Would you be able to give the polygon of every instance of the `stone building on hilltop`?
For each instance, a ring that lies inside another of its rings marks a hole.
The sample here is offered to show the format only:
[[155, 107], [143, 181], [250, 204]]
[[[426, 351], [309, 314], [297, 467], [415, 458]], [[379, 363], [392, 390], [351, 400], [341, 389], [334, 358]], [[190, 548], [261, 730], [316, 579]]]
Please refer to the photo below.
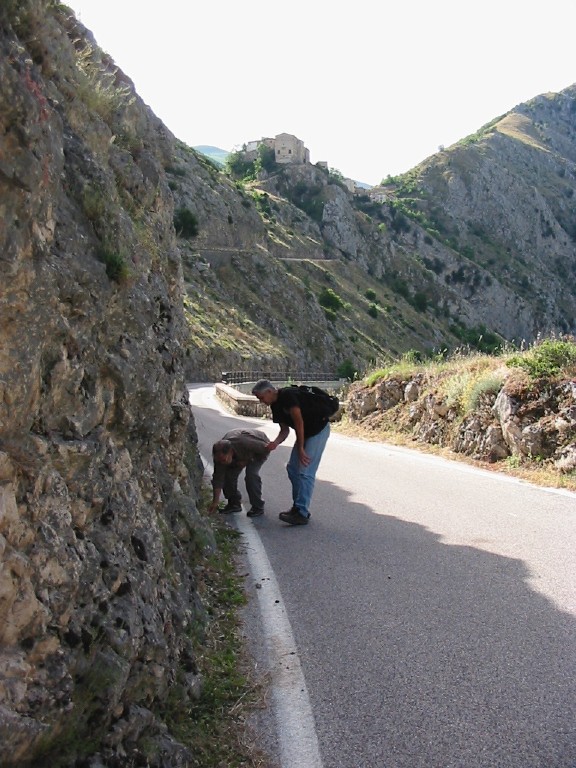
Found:
[[293, 135], [286, 133], [281, 133], [272, 138], [265, 138], [247, 143], [245, 151], [249, 158], [252, 153], [255, 158], [259, 145], [264, 145], [275, 151], [275, 161], [280, 164], [304, 164], [310, 162], [310, 157], [309, 150], [305, 147], [304, 142]]
[[[281, 133], [272, 138], [265, 138], [248, 142], [243, 149], [247, 160], [251, 161], [256, 159], [259, 147], [263, 145], [274, 151], [274, 158], [276, 163], [298, 165], [310, 163], [310, 154], [303, 141], [288, 133]], [[366, 189], [350, 178], [342, 178], [342, 182], [351, 195], [366, 194]], [[324, 161], [317, 161], [316, 166], [328, 171], [328, 163]]]

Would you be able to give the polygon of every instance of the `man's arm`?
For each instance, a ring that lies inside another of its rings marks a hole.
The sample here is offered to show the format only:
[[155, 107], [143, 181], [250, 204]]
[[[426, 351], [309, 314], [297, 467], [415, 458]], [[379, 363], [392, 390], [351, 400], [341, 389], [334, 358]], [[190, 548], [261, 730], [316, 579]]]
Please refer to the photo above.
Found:
[[280, 430], [275, 440], [270, 442], [266, 447], [269, 452], [275, 449], [279, 445], [285, 441], [289, 434], [290, 429], [289, 429], [288, 425], [280, 423]]
[[224, 483], [226, 469], [224, 465], [217, 463], [215, 463], [213, 471], [212, 481], [213, 495], [212, 501], [208, 509], [209, 512], [214, 512], [219, 504], [220, 496]]
[[212, 501], [208, 509], [208, 512], [211, 513], [215, 512], [218, 506], [219, 501], [222, 488], [213, 487], [213, 496]]
[[306, 467], [310, 462], [310, 458], [306, 453], [304, 447], [305, 442], [304, 429], [304, 423], [301, 410], [299, 406], [293, 406], [290, 410], [290, 414], [293, 422], [296, 435], [296, 444], [299, 456], [300, 463]]

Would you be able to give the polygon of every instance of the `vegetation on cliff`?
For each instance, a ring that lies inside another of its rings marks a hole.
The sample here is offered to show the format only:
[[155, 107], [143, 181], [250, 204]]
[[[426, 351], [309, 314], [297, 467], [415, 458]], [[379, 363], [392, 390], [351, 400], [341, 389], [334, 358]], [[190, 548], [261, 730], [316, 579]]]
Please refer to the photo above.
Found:
[[373, 440], [381, 440], [444, 453], [451, 458], [470, 460], [492, 469], [519, 476], [538, 484], [576, 490], [576, 343], [573, 338], [549, 338], [540, 340], [521, 351], [505, 348], [497, 354], [488, 355], [466, 350], [450, 355], [423, 360], [411, 353], [372, 372], [349, 388], [345, 417], [337, 428], [346, 433], [359, 434]]

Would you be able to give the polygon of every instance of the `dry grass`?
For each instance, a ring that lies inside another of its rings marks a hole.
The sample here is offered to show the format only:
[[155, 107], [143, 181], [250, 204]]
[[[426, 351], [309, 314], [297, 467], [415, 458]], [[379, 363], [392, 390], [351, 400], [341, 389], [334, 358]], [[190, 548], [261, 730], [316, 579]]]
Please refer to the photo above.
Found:
[[539, 136], [538, 136], [532, 120], [526, 116], [516, 113], [511, 113], [503, 118], [497, 125], [498, 131], [511, 137], [512, 138], [537, 149], [547, 153], [551, 150], [542, 143]]
[[374, 442], [381, 442], [408, 448], [432, 455], [437, 455], [450, 460], [462, 462], [486, 470], [512, 476], [542, 487], [560, 488], [576, 492], [576, 475], [565, 475], [554, 469], [540, 462], [534, 461], [517, 465], [513, 458], [494, 463], [477, 460], [448, 448], [418, 441], [409, 434], [396, 431], [391, 428], [373, 429], [368, 429], [360, 424], [344, 419], [332, 425], [332, 429], [341, 434]]

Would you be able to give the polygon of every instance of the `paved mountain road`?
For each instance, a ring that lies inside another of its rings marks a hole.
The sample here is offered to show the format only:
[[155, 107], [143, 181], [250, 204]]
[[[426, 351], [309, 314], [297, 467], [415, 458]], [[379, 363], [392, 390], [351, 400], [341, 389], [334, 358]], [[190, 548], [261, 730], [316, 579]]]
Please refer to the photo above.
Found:
[[[309, 526], [293, 528], [279, 522], [277, 513], [291, 506], [290, 489], [284, 468], [293, 439], [273, 451], [262, 472], [267, 515], [250, 522], [243, 514], [241, 522], [257, 531], [278, 584], [293, 635], [313, 714], [322, 768], [576, 768], [576, 494], [542, 489], [493, 473], [405, 449], [343, 437], [332, 432], [319, 470]], [[209, 457], [211, 444], [227, 430], [245, 423], [275, 436], [278, 428], [269, 422], [232, 416], [222, 411], [209, 385], [195, 385], [190, 392], [202, 454]], [[285, 759], [281, 768], [312, 768], [300, 757], [299, 763]], [[261, 652], [258, 635], [252, 636], [253, 646]], [[270, 745], [277, 739], [269, 732]]]

